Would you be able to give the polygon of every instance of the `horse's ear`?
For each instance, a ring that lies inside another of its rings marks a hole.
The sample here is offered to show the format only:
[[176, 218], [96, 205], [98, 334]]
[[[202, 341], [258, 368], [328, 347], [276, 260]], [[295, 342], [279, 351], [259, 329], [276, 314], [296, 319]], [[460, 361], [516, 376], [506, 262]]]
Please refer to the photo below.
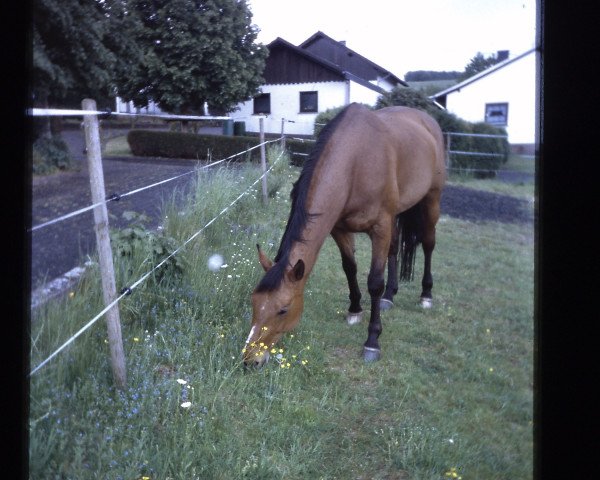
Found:
[[258, 251], [259, 259], [259, 261], [261, 265], [265, 271], [266, 273], [273, 265], [273, 263], [262, 251], [259, 244], [256, 245]]
[[298, 260], [296, 264], [288, 273], [288, 279], [293, 282], [301, 280], [303, 278], [305, 271], [305, 265], [302, 259]]

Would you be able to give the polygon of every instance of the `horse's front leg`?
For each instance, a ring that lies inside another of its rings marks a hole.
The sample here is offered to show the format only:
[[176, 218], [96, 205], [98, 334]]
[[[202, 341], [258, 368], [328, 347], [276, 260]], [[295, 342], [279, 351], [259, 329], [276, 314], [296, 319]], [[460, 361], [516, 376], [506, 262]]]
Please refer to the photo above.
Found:
[[360, 322], [362, 318], [361, 295], [357, 279], [357, 266], [354, 253], [354, 233], [346, 232], [336, 229], [332, 230], [332, 236], [337, 244], [341, 254], [342, 264], [343, 269], [346, 275], [349, 289], [350, 306], [347, 315], [347, 323], [352, 325]]
[[385, 285], [384, 276], [386, 260], [390, 245], [391, 222], [386, 222], [386, 224], [374, 227], [370, 234], [372, 245], [372, 255], [371, 266], [368, 278], [368, 289], [371, 299], [371, 315], [368, 330], [368, 338], [364, 345], [363, 353], [363, 357], [366, 362], [370, 362], [379, 360], [381, 355], [381, 349], [378, 339], [382, 331], [382, 327], [380, 315], [380, 301], [383, 294]]

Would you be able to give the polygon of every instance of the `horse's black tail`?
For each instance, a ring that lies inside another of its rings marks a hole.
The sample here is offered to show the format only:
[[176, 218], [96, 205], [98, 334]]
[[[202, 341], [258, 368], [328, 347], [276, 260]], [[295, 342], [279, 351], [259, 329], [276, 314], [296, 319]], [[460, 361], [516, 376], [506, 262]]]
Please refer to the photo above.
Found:
[[400, 272], [399, 277], [400, 281], [412, 281], [414, 277], [414, 267], [417, 248], [422, 241], [424, 227], [423, 208], [421, 202], [398, 215], [399, 227], [401, 231], [400, 248], [399, 254], [400, 256]]

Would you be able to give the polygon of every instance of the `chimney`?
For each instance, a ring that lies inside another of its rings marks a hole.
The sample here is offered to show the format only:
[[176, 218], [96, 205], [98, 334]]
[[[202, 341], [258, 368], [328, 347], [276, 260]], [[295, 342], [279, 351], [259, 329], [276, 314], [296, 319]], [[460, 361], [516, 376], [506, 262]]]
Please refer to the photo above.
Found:
[[500, 50], [498, 51], [497, 52], [497, 60], [498, 62], [506, 60], [509, 58], [509, 50]]
[[341, 44], [341, 45], [346, 46], [346, 41], [344, 40], [342, 40], [338, 42]]

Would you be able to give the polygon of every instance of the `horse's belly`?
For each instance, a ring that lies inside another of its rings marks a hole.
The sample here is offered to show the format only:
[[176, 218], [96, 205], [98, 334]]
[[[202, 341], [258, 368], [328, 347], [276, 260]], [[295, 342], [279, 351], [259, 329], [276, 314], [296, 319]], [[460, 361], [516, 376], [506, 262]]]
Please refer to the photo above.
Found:
[[378, 216], [377, 214], [368, 208], [365, 208], [342, 216], [335, 225], [336, 228], [346, 231], [355, 232], [365, 232], [370, 230], [372, 226], [376, 223]]

